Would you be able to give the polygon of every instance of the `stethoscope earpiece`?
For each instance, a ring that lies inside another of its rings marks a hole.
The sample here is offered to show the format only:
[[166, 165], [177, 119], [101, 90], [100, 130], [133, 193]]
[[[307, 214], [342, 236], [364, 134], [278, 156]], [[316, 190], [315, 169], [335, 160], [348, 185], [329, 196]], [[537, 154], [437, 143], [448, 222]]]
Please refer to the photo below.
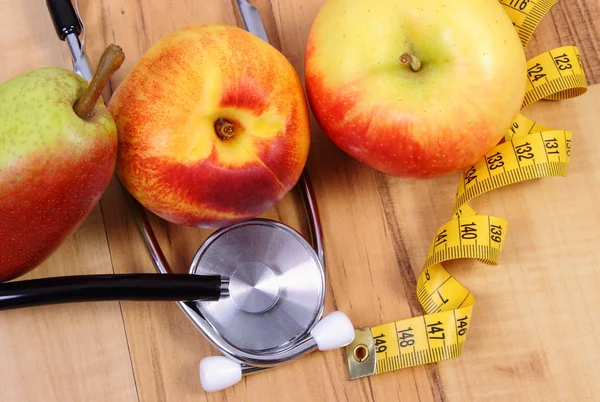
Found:
[[[199, 366], [200, 380], [202, 388], [207, 392], [214, 392], [223, 390], [236, 384], [242, 379], [243, 365], [236, 361], [224, 356], [211, 356], [201, 360]], [[326, 316], [314, 326], [310, 334], [320, 351], [334, 350], [346, 346], [352, 342], [354, 338], [354, 328], [350, 320], [343, 312], [335, 311]]]
[[[0, 308], [15, 308], [51, 303], [92, 300], [176, 300], [183, 312], [223, 355], [204, 358], [200, 363], [201, 386], [207, 391], [222, 390], [240, 381], [243, 375], [273, 367], [318, 349], [329, 350], [343, 347], [353, 342], [355, 330], [346, 314], [336, 311], [323, 318], [325, 290], [325, 266], [321, 227], [316, 203], [307, 172], [303, 171], [297, 186], [302, 196], [310, 227], [310, 243], [292, 228], [274, 220], [255, 219], [226, 227], [214, 232], [198, 249], [187, 275], [173, 274], [150, 224], [144, 207], [124, 190], [125, 197], [154, 266], [160, 274], [116, 275], [92, 277], [51, 278], [0, 285]], [[48, 7], [60, 39], [67, 42], [71, 50], [75, 71], [90, 82], [92, 73], [79, 36], [85, 28], [78, 11], [74, 10], [70, 1], [47, 0]], [[266, 41], [267, 36], [258, 11], [245, 0], [236, 0], [247, 30]]]

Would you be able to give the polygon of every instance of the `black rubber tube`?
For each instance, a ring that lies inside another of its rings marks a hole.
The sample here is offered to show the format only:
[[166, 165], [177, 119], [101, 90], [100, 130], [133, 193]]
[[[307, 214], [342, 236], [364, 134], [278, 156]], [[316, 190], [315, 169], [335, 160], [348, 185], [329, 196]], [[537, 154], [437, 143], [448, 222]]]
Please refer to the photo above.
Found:
[[18, 281], [0, 284], [0, 310], [20, 308], [62, 303], [117, 300], [162, 301], [218, 300], [221, 295], [221, 277], [184, 274], [116, 274], [112, 275], [90, 275], [57, 277]]
[[52, 19], [57, 35], [61, 40], [65, 40], [67, 35], [74, 33], [79, 36], [81, 32], [81, 25], [70, 0], [46, 0], [47, 7]]

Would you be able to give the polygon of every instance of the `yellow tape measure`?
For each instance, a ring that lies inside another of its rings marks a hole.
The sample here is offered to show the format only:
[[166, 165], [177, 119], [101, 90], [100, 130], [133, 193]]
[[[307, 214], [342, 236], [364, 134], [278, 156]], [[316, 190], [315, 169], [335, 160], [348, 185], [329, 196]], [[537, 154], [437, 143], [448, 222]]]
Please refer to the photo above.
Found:
[[541, 20], [557, 2], [559, 0], [500, 0], [501, 3], [516, 29], [524, 49], [538, 24]]
[[[426, 315], [357, 330], [354, 342], [346, 348], [346, 352], [350, 379], [397, 370], [403, 368], [437, 362], [457, 357], [461, 354], [470, 323], [474, 298], [442, 265], [445, 261], [464, 258], [475, 259], [487, 265], [496, 265], [507, 233], [507, 221], [499, 217], [477, 214], [466, 202], [489, 191], [512, 184], [542, 177], [566, 175], [570, 159], [572, 132], [563, 130], [554, 130], [538, 124], [519, 113], [513, 122], [503, 141], [473, 165], [465, 170], [460, 178], [451, 220], [438, 229], [432, 242], [422, 271], [415, 285], [418, 299]], [[588, 89], [578, 48], [571, 46], [564, 46], [538, 55], [527, 62], [527, 86], [522, 109], [540, 100], [562, 100], [581, 95]], [[500, 0], [516, 29], [524, 48], [539, 21], [556, 4], [557, 0]]]

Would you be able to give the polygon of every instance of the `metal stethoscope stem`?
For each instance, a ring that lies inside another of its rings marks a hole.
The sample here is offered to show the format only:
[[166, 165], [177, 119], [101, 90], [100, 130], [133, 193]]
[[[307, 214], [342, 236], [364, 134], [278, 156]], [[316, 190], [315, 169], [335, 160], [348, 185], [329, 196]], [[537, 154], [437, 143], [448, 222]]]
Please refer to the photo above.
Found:
[[[212, 334], [204, 330], [204, 326], [198, 320], [199, 313], [192, 303], [178, 302], [179, 306], [194, 323], [220, 351], [231, 358], [241, 362], [242, 374], [247, 375], [255, 373], [311, 352], [319, 348], [313, 336], [308, 336], [295, 343], [288, 348], [271, 353], [259, 355], [252, 353], [248, 353], [233, 347]], [[315, 250], [325, 272], [325, 265], [322, 229], [316, 200], [307, 171], [304, 170], [297, 185], [301, 195], [309, 224], [311, 244]], [[128, 194], [126, 194], [133, 212], [135, 221], [148, 251], [157, 270], [162, 273], [172, 273], [171, 269], [162, 251], [148, 219], [147, 215], [143, 206]], [[237, 2], [246, 30], [268, 42], [266, 33], [256, 9], [243, 0], [238, 0]], [[321, 317], [323, 310], [323, 305], [317, 315]]]
[[[141, 235], [147, 250], [157, 271], [161, 273], [171, 273], [173, 272], [163, 252], [152, 228], [144, 207], [124, 189], [125, 196], [131, 210], [136, 225]], [[305, 170], [302, 174], [297, 185], [299, 189], [307, 215], [309, 222], [310, 240], [324, 268], [325, 267], [323, 241], [322, 236], [323, 236], [316, 202], [308, 174]]]
[[[354, 335], [354, 330], [348, 318], [342, 312], [335, 312], [322, 319], [324, 303], [325, 264], [321, 226], [315, 197], [310, 182], [308, 173], [304, 170], [297, 184], [303, 201], [309, 223], [310, 239], [315, 256], [314, 264], [319, 265], [322, 270], [320, 290], [314, 301], [317, 305], [314, 318], [305, 329], [292, 340], [278, 348], [256, 352], [235, 346], [222, 337], [216, 329], [207, 319], [195, 301], [177, 301], [180, 308], [209, 341], [225, 355], [206, 358], [200, 363], [200, 374], [203, 385], [206, 391], [223, 389], [239, 381], [242, 375], [251, 374], [292, 360], [317, 349], [324, 350], [336, 349], [350, 343]], [[69, 0], [47, 0], [48, 7], [52, 15], [56, 30], [60, 38], [66, 41], [71, 51], [74, 71], [88, 80], [92, 80], [92, 71], [84, 51], [85, 38], [80, 42], [79, 35], [86, 30], [77, 11], [73, 10]], [[148, 218], [145, 208], [123, 188], [123, 193], [153, 264], [159, 273], [173, 275], [173, 272], [164, 254]], [[268, 42], [266, 33], [257, 10], [245, 0], [236, 0], [246, 29], [251, 33]], [[220, 290], [221, 296], [227, 295], [229, 282], [222, 278]], [[229, 374], [220, 375], [219, 372], [224, 373], [238, 372], [239, 378], [235, 379]]]
[[[231, 347], [205, 331], [202, 325], [197, 318], [200, 314], [197, 310], [193, 302], [178, 301], [178, 305], [215, 346], [230, 357], [243, 362], [242, 371], [244, 375], [253, 373], [276, 365], [315, 350], [318, 346], [312, 337], [308, 337], [286, 349], [271, 354], [258, 356], [252, 353], [246, 353]], [[133, 217], [148, 252], [157, 271], [166, 274], [172, 274], [172, 270], [162, 250], [151, 225], [144, 207], [128, 193], [124, 190], [125, 196], [132, 212]], [[322, 232], [316, 202], [307, 173], [303, 172], [298, 185], [309, 218], [311, 243], [315, 249], [324, 268], [324, 256], [322, 238]]]

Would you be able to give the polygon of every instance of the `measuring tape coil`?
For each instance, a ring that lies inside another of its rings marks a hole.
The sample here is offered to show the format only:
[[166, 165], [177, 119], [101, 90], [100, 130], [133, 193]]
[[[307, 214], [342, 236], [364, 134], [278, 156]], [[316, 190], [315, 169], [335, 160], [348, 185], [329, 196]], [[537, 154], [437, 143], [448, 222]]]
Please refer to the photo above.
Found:
[[[508, 222], [500, 217], [478, 214], [467, 202], [482, 194], [515, 183], [545, 177], [567, 175], [571, 154], [572, 132], [564, 130], [554, 130], [536, 123], [519, 113], [515, 118], [503, 141], [487, 153], [473, 165], [464, 170], [460, 177], [451, 220], [437, 230], [426, 257], [424, 266], [416, 282], [416, 293], [425, 315], [392, 322], [356, 331], [354, 342], [346, 348], [349, 376], [353, 379], [446, 360], [460, 356], [467, 336], [475, 300], [472, 294], [443, 267], [444, 262], [457, 259], [474, 259], [488, 265], [496, 265], [506, 237]], [[574, 46], [563, 46], [541, 54], [527, 61], [527, 86], [521, 110], [540, 100], [563, 100], [582, 95], [588, 89], [579, 50]], [[525, 47], [539, 22], [559, 0], [500, 0]]]

